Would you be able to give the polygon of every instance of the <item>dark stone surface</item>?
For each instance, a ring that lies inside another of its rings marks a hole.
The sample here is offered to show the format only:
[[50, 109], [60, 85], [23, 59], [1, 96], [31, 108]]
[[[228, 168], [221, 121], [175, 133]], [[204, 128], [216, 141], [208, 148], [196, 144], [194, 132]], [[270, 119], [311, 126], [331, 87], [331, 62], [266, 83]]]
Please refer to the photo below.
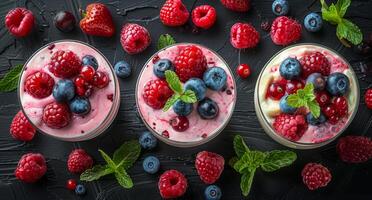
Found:
[[[158, 175], [148, 175], [143, 172], [141, 165], [144, 155], [155, 154], [161, 159], [162, 170], [177, 169], [186, 174], [190, 186], [186, 194], [182, 199], [201, 199], [205, 185], [201, 182], [193, 166], [194, 155], [201, 150], [208, 150], [220, 153], [227, 159], [233, 155], [232, 138], [234, 134], [242, 134], [250, 148], [260, 150], [285, 149], [266, 135], [258, 123], [254, 110], [253, 100], [254, 86], [258, 74], [266, 61], [282, 47], [273, 45], [269, 35], [258, 28], [262, 38], [258, 48], [240, 53], [229, 44], [228, 35], [231, 25], [238, 21], [247, 21], [258, 27], [263, 19], [272, 20], [271, 6], [272, 0], [252, 0], [253, 8], [247, 13], [234, 13], [222, 7], [218, 0], [183, 0], [189, 10], [198, 5], [205, 4], [212, 4], [218, 10], [218, 22], [212, 29], [195, 34], [191, 24], [185, 27], [175, 28], [163, 27], [158, 18], [159, 8], [163, 4], [163, 0], [135, 0], [111, 1], [109, 5], [117, 30], [126, 22], [135, 22], [147, 27], [151, 34], [153, 41], [152, 45], [143, 53], [133, 56], [126, 55], [120, 46], [118, 30], [114, 38], [109, 39], [86, 36], [77, 28], [74, 32], [66, 34], [57, 30], [52, 23], [53, 15], [60, 10], [70, 10], [80, 21], [79, 8], [84, 8], [91, 1], [83, 0], [31, 0], [27, 1], [1, 0], [0, 5], [1, 26], [0, 33], [0, 74], [4, 73], [13, 65], [23, 63], [36, 50], [44, 44], [61, 39], [74, 39], [87, 42], [98, 48], [113, 63], [122, 59], [127, 60], [134, 68], [133, 76], [125, 80], [121, 80], [121, 106], [115, 125], [108, 133], [98, 138], [85, 142], [72, 143], [62, 142], [40, 134], [31, 142], [24, 143], [13, 140], [7, 132], [12, 118], [19, 109], [16, 93], [0, 93], [0, 199], [80, 199], [65, 188], [66, 179], [78, 177], [67, 172], [66, 165], [67, 156], [72, 149], [80, 147], [86, 149], [95, 159], [97, 164], [102, 162], [97, 150], [99, 148], [111, 153], [124, 141], [136, 137], [146, 128], [136, 114], [134, 95], [135, 82], [143, 64], [156, 50], [156, 41], [160, 34], [169, 33], [175, 37], [178, 42], [193, 42], [205, 45], [221, 54], [234, 70], [239, 62], [248, 63], [252, 66], [253, 74], [248, 80], [237, 79], [238, 102], [232, 120], [222, 134], [209, 143], [196, 148], [180, 149], [161, 143], [155, 151], [142, 153], [141, 159], [128, 171], [136, 185], [130, 190], [125, 190], [118, 185], [113, 176], [108, 176], [98, 181], [85, 184], [89, 193], [82, 199], [152, 199], [160, 199], [157, 187]], [[360, 199], [367, 200], [372, 199], [371, 181], [372, 177], [372, 162], [358, 165], [345, 164], [339, 160], [333, 143], [316, 150], [297, 151], [298, 159], [292, 166], [273, 173], [257, 172], [250, 195], [251, 200], [290, 199]], [[47, 157], [48, 169], [46, 176], [36, 184], [25, 184], [15, 179], [13, 172], [20, 157], [27, 152], [41, 152]], [[360, 78], [361, 92], [365, 91], [369, 84], [358, 69], [358, 62], [363, 59], [341, 44], [335, 36], [335, 27], [326, 22], [320, 34], [311, 34], [305, 31], [300, 42], [313, 42], [322, 44], [336, 50], [352, 63]], [[24, 39], [13, 39], [4, 27], [4, 17], [8, 10], [17, 6], [25, 6], [35, 13], [37, 20], [37, 27], [31, 35]], [[302, 167], [308, 162], [319, 162], [329, 167], [334, 177], [328, 187], [315, 191], [309, 191], [302, 183], [300, 174]], [[353, 0], [346, 16], [359, 25], [365, 34], [372, 32], [372, 1], [364, 0]], [[218, 183], [223, 192], [223, 199], [234, 200], [243, 199], [239, 187], [240, 177], [227, 166]], [[357, 116], [344, 135], [352, 134], [372, 136], [372, 115], [362, 100]], [[290, 14], [301, 22], [308, 11], [320, 11], [319, 1], [313, 0], [290, 0], [291, 10]], [[125, 12], [129, 8], [137, 6], [146, 7]]]

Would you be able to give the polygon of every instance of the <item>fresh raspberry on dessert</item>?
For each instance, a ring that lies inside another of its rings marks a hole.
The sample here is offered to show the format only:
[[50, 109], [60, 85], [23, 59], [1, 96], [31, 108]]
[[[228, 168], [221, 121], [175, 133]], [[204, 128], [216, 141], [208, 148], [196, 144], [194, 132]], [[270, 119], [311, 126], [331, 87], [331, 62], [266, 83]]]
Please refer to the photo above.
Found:
[[256, 47], [260, 39], [260, 35], [259, 34], [253, 26], [247, 23], [236, 23], [231, 27], [230, 36], [230, 41], [233, 47], [240, 49], [251, 48]]
[[301, 24], [300, 24], [295, 20], [285, 16], [280, 16], [275, 19], [272, 24], [271, 28], [271, 32], [270, 32], [272, 40], [276, 45], [287, 45], [292, 43], [295, 42], [300, 39], [301, 35], [301, 31], [302, 29]]
[[192, 20], [194, 24], [198, 27], [205, 29], [208, 29], [213, 26], [217, 18], [217, 14], [215, 8], [209, 5], [203, 5], [195, 8], [192, 12]]
[[321, 92], [317, 92], [316, 95], [316, 100], [321, 108], [322, 107], [323, 107], [329, 104], [331, 99], [331, 97], [328, 92], [324, 91], [319, 91]]
[[64, 51], [65, 50], [59, 50], [56, 52], [54, 52], [48, 65], [49, 70], [57, 77], [62, 78], [70, 78], [80, 73], [81, 67], [82, 67], [81, 62], [81, 61], [77, 55], [73, 52], [68, 50]]
[[94, 86], [101, 89], [102, 88], [106, 87], [109, 83], [109, 81], [110, 81], [108, 76], [105, 72], [97, 71], [93, 77], [92, 81], [91, 81]]
[[370, 88], [366, 90], [365, 95], [364, 97], [367, 108], [372, 109], [372, 88]]
[[341, 96], [342, 97], [336, 97], [332, 100], [332, 104], [334, 105], [337, 112], [339, 116], [339, 117], [343, 117], [347, 115], [348, 111], [348, 103], [345, 97]]
[[98, 36], [109, 37], [113, 36], [115, 32], [115, 28], [110, 11], [109, 10], [104, 4], [100, 3], [91, 3], [93, 4], [89, 4], [86, 8], [86, 12], [83, 13], [84, 18], [80, 20], [80, 27], [83, 32], [89, 35]]
[[300, 59], [300, 62], [302, 66], [302, 76], [305, 78], [307, 78], [310, 74], [315, 73], [320, 73], [324, 76], [328, 76], [330, 73], [330, 67], [328, 59], [321, 53], [319, 52], [312, 52], [304, 55], [305, 56]]
[[372, 159], [372, 141], [370, 138], [363, 136], [347, 136], [339, 139], [337, 146], [337, 151], [342, 161], [350, 163], [362, 163]]
[[325, 187], [331, 180], [332, 176], [329, 170], [324, 166], [320, 164], [316, 163], [309, 163], [307, 164], [306, 164], [302, 171], [301, 176], [302, 174], [304, 184], [311, 190], [313, 190], [317, 189], [321, 187]]
[[190, 15], [187, 9], [181, 0], [167, 0], [163, 6], [160, 11], [160, 19], [164, 25], [169, 26], [180, 26], [186, 23]]
[[19, 7], [13, 9], [9, 11], [5, 17], [5, 24], [7, 28], [11, 34], [17, 37], [23, 37], [28, 35], [32, 30], [34, 25], [34, 21], [35, 21], [33, 13], [29, 10], [25, 8], [21, 8]]
[[303, 115], [298, 115], [284, 114], [282, 113], [276, 117], [273, 123], [273, 126], [276, 131], [282, 136], [292, 141], [296, 141], [300, 139], [307, 129], [308, 127], [306, 120]]
[[151, 80], [147, 82], [144, 88], [143, 94], [142, 95], [146, 104], [153, 108], [154, 109], [159, 109], [163, 108], [168, 99], [173, 95], [173, 91], [169, 88], [168, 84], [165, 80], [159, 79], [155, 80]]
[[176, 198], [181, 196], [186, 192], [188, 185], [186, 177], [180, 172], [176, 170], [169, 170], [167, 171], [166, 171], [161, 175], [159, 179], [158, 186], [160, 193], [161, 197], [165, 199]]
[[205, 57], [201, 49], [196, 46], [192, 45], [190, 45], [183, 48], [176, 57], [174, 61], [175, 72], [176, 72], [179, 78], [182, 82], [185, 82], [191, 78], [202, 78], [203, 75], [207, 67], [207, 62]]
[[67, 165], [68, 169], [71, 173], [75, 173], [78, 174], [83, 172], [88, 169], [90, 169], [93, 165], [93, 161], [92, 157], [88, 154], [87, 154], [85, 150], [81, 149], [74, 149], [70, 154], [68, 158]]
[[212, 184], [218, 180], [224, 169], [224, 163], [225, 163], [224, 159], [221, 155], [211, 152], [206, 151], [202, 151], [197, 154], [195, 162], [195, 166], [200, 178], [204, 183], [208, 184]]
[[63, 103], [62, 103], [53, 102], [47, 105], [46, 105], [43, 111], [43, 117], [42, 119], [45, 124], [50, 127], [56, 129], [62, 128], [68, 125], [70, 121], [70, 116], [71, 114], [67, 105]]
[[32, 74], [28, 76], [27, 77], [25, 81], [25, 89], [27, 93], [36, 98], [44, 98], [50, 95], [51, 95], [53, 89], [54, 83], [55, 83], [53, 78], [48, 74], [47, 73], [38, 71], [38, 72]]
[[35, 128], [33, 127], [24, 114], [22, 110], [20, 110], [15, 116], [12, 121], [10, 128], [10, 133], [12, 136], [14, 138], [21, 141], [28, 141], [32, 140], [36, 132]]
[[149, 33], [147, 29], [144, 27], [137, 24], [132, 23], [128, 23], [123, 26], [121, 33], [120, 41], [123, 48], [128, 54], [135, 54], [139, 53], [143, 51], [149, 46], [151, 42], [151, 38]]
[[334, 124], [336, 124], [339, 120], [340, 118], [337, 111], [336, 110], [335, 106], [333, 104], [329, 104], [331, 105], [328, 105], [322, 108], [323, 115], [324, 114], [327, 118], [329, 123]]
[[249, 10], [250, 8], [250, 0], [221, 0], [221, 2], [224, 6], [225, 7], [233, 11], [241, 12], [245, 12]]
[[47, 169], [46, 162], [42, 154], [36, 153], [29, 153], [24, 155], [23, 155], [19, 161], [16, 169], [15, 170], [15, 174], [16, 178], [24, 182], [29, 183], [33, 183], [40, 179], [46, 173]]

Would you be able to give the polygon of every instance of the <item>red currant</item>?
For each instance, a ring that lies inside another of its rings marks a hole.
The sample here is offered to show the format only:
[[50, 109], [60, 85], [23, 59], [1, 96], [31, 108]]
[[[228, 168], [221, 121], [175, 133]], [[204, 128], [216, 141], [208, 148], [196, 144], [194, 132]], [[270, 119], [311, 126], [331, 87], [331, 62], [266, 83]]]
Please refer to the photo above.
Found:
[[272, 83], [269, 87], [267, 92], [267, 96], [271, 98], [272, 99], [276, 100], [280, 100], [285, 94], [285, 91], [281, 85], [277, 83]]
[[334, 124], [336, 124], [339, 120], [339, 115], [338, 117], [337, 112], [334, 106], [335, 105], [329, 105], [327, 106], [322, 109], [323, 113], [328, 119], [329, 123]]
[[330, 98], [331, 98], [329, 94], [328, 93], [324, 91], [319, 91], [321, 92], [316, 93], [316, 100], [321, 108], [322, 107], [323, 107], [329, 104], [330, 102]]
[[187, 117], [181, 116], [177, 116], [173, 118], [172, 117], [169, 122], [173, 129], [179, 132], [182, 132], [188, 129], [189, 127], [189, 121]]
[[97, 71], [94, 76], [92, 80], [92, 83], [95, 87], [99, 88], [103, 88], [107, 86], [109, 82], [109, 79], [107, 75], [103, 72]]
[[87, 81], [91, 81], [93, 78], [95, 74], [95, 70], [92, 66], [86, 65], [87, 66], [83, 66], [80, 72], [80, 75]]
[[305, 85], [304, 84], [303, 82], [295, 80], [289, 80], [286, 85], [286, 92], [289, 94], [293, 94], [297, 92], [297, 90], [302, 89], [303, 89]]
[[76, 88], [76, 92], [78, 96], [85, 96], [86, 89], [85, 86], [79, 86], [77, 87]]
[[86, 80], [81, 76], [77, 76], [74, 80], [75, 86], [77, 87], [81, 87], [86, 85]]
[[245, 79], [251, 74], [251, 70], [249, 65], [247, 64], [240, 64], [237, 68], [237, 72], [240, 77], [244, 79]]
[[77, 184], [76, 180], [72, 179], [71, 179], [67, 180], [67, 181], [66, 185], [67, 189], [71, 190], [75, 190]]
[[340, 117], [343, 117], [347, 115], [348, 111], [348, 103], [345, 97], [341, 96], [342, 97], [335, 97], [332, 101], [333, 104], [336, 109], [337, 112]]

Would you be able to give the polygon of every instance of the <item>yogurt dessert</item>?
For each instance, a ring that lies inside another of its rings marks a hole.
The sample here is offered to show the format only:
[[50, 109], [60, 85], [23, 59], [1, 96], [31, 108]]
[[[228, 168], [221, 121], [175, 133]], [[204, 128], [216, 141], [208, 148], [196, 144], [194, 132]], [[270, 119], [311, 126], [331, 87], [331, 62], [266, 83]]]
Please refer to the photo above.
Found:
[[[218, 135], [228, 123], [232, 115], [235, 106], [236, 98], [236, 87], [234, 78], [230, 69], [224, 60], [212, 50], [197, 44], [182, 43], [164, 48], [151, 57], [144, 66], [138, 78], [136, 92], [136, 101], [138, 110], [141, 117], [148, 129], [157, 137], [161, 140], [171, 145], [179, 147], [189, 147], [202, 144], [212, 139]], [[190, 91], [195, 94], [193, 104], [189, 101], [193, 95], [190, 96]], [[174, 77], [177, 81], [173, 81]]]
[[343, 132], [351, 122], [355, 115], [358, 107], [359, 99], [359, 87], [355, 73], [347, 61], [334, 51], [322, 46], [313, 44], [299, 44], [284, 49], [272, 57], [263, 69], [256, 84], [255, 99], [255, 109], [260, 122], [267, 133], [275, 140], [282, 144], [293, 148], [306, 149], [320, 147], [330, 142]]
[[31, 123], [41, 132], [65, 141], [79, 141], [94, 138], [106, 130], [112, 122], [116, 115], [119, 107], [120, 97], [120, 92], [116, 76], [113, 73], [112, 67], [105, 57], [94, 48], [81, 42], [68, 40], [64, 41], [58, 41], [45, 46], [38, 50], [26, 63], [22, 72], [19, 84], [19, 97], [24, 113]]

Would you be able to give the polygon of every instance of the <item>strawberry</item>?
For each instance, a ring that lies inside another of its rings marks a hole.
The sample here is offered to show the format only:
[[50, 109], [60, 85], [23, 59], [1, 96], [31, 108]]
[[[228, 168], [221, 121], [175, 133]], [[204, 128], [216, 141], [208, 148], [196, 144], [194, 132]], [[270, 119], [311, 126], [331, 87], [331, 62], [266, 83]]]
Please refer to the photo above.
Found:
[[195, 162], [195, 166], [200, 177], [203, 182], [207, 184], [212, 184], [218, 180], [224, 169], [224, 163], [225, 163], [224, 159], [221, 155], [214, 153], [206, 151], [202, 151], [197, 154]]
[[114, 23], [113, 22], [112, 17], [109, 10], [104, 4], [100, 3], [91, 3], [93, 4], [89, 4], [86, 8], [86, 13], [83, 14], [84, 18], [80, 21], [80, 27], [84, 33], [88, 34], [89, 35], [97, 36], [110, 37], [114, 35], [115, 31]]

